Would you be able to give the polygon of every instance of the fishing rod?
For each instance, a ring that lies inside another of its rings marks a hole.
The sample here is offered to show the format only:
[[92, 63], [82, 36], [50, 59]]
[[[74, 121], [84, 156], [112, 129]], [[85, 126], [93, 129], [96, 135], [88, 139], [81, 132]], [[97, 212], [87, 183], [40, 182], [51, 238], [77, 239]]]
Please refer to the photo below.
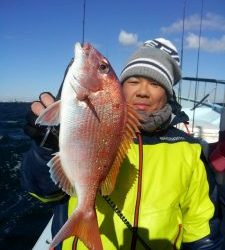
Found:
[[84, 0], [83, 3], [83, 14], [82, 29], [82, 46], [84, 44], [85, 32], [85, 24], [86, 10], [86, 0]]

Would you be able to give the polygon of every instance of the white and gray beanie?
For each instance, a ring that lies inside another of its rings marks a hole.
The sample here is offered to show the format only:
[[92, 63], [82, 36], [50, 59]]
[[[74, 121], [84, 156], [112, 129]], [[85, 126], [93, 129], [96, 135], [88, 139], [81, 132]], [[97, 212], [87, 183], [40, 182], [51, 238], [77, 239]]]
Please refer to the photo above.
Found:
[[176, 48], [170, 41], [163, 38], [155, 38], [157, 39], [147, 41], [133, 54], [124, 68], [121, 73], [120, 78], [120, 82], [122, 83], [128, 78], [132, 76], [143, 76], [152, 79], [156, 81], [167, 91], [168, 97], [173, 97], [173, 87], [181, 78], [180, 59]]

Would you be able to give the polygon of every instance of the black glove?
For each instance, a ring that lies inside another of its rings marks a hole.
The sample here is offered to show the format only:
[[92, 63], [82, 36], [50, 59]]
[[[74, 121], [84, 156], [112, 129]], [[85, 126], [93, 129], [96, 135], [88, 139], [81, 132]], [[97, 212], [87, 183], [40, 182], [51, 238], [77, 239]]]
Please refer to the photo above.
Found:
[[[30, 106], [30, 109], [27, 114], [26, 117], [26, 123], [23, 129], [26, 135], [27, 135], [36, 142], [39, 146], [43, 146], [44, 147], [49, 148], [55, 151], [58, 151], [58, 142], [59, 130], [59, 126], [50, 127], [46, 126], [40, 126], [39, 124], [35, 125], [35, 122], [38, 116], [34, 114]], [[48, 94], [50, 95], [55, 99], [49, 92]], [[44, 104], [40, 101], [37, 102], [41, 102], [44, 107]]]

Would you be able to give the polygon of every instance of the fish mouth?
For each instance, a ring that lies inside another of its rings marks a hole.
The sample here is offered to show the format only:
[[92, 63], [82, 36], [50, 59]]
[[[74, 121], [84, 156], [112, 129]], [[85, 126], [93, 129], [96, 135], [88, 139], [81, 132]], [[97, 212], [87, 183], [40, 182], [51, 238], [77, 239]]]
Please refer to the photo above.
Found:
[[75, 60], [77, 60], [81, 57], [82, 53], [83, 49], [82, 51], [82, 47], [81, 43], [77, 42], [75, 45], [75, 52], [74, 50], [75, 54]]
[[89, 43], [86, 43], [82, 44], [78, 41], [75, 45], [75, 49], [74, 50], [75, 54], [74, 63], [74, 80], [76, 81], [76, 85], [78, 84], [84, 89], [85, 89], [90, 92], [97, 92], [103, 90], [103, 84], [100, 78], [99, 77], [99, 71], [98, 73], [100, 63], [102, 62], [104, 57]]
[[78, 42], [75, 45], [75, 58], [79, 57], [83, 55], [84, 55], [88, 56], [92, 47], [90, 43], [86, 43], [80, 44], [82, 43]]
[[[87, 47], [86, 44], [82, 44], [78, 42], [75, 44], [75, 50], [74, 48], [75, 55], [74, 60], [75, 68], [79, 70], [77, 70], [74, 72], [78, 71], [82, 72], [82, 68], [85, 60], [84, 56], [85, 58], [86, 53], [84, 53], [84, 46], [85, 48]], [[82, 75], [83, 74], [72, 73], [72, 76], [74, 80], [72, 84], [70, 81], [71, 85], [71, 86], [75, 93], [77, 93], [77, 89], [83, 89], [84, 92], [88, 92], [92, 89], [87, 88], [87, 86], [81, 84], [80, 81], [81, 79], [79, 78], [83, 78]]]
[[76, 94], [76, 98], [80, 101], [85, 101], [91, 93], [97, 91], [89, 84], [88, 80], [88, 76], [89, 72], [85, 69], [85, 65], [88, 61], [90, 52], [93, 47], [88, 43], [82, 44], [78, 42], [75, 44], [74, 53], [74, 61], [72, 67], [72, 76], [73, 80], [70, 83], [72, 89]]

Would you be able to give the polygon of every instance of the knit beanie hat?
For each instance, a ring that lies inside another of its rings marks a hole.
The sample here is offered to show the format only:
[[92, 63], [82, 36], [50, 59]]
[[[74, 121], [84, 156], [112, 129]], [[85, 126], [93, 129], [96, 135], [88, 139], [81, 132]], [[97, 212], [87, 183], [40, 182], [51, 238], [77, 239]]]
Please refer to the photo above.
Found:
[[120, 78], [121, 84], [128, 78], [132, 76], [141, 76], [146, 77], [152, 79], [156, 81], [166, 90], [169, 97], [173, 97], [173, 87], [181, 78], [181, 73], [179, 56], [176, 48], [170, 41], [163, 38], [155, 38], [157, 39], [147, 41], [133, 54], [124, 68], [121, 73]]

